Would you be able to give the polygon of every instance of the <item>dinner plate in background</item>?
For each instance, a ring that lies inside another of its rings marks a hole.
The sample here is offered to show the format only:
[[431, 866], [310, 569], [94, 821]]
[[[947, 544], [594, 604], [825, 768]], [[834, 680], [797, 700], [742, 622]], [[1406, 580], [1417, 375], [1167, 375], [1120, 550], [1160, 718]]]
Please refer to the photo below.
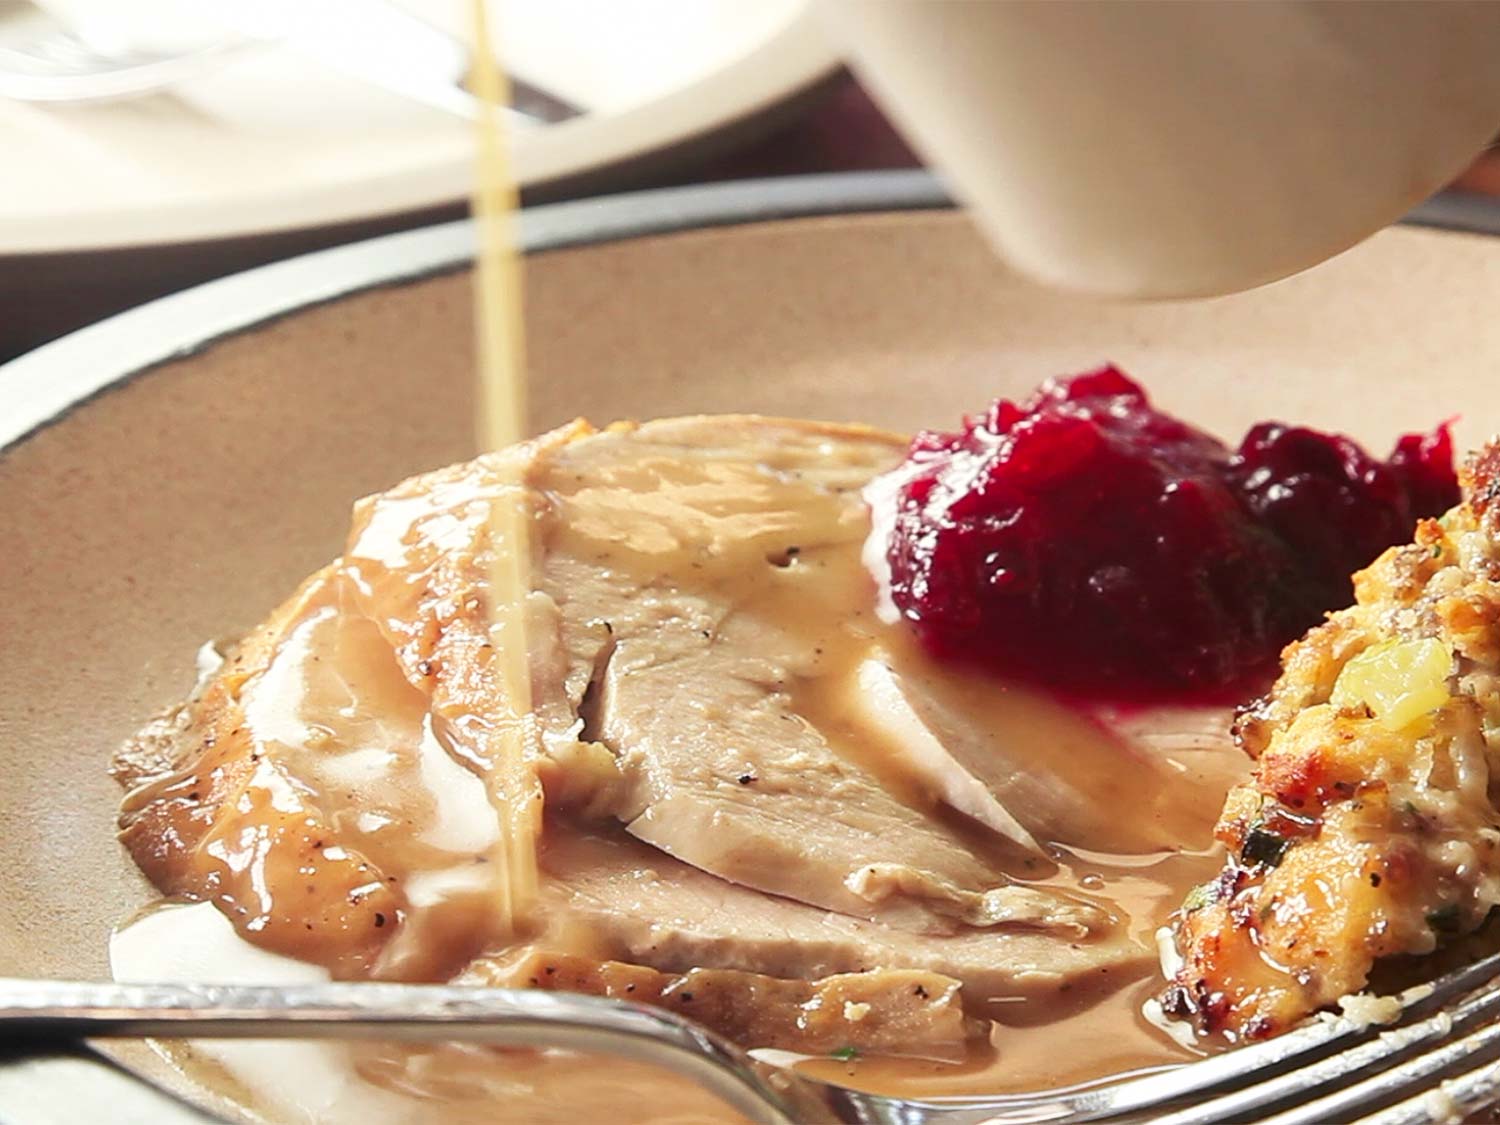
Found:
[[[465, 197], [472, 185], [473, 133], [469, 122], [335, 73], [285, 47], [228, 54], [219, 66], [162, 94], [119, 102], [58, 106], [0, 100], [0, 133], [7, 169], [0, 179], [0, 255], [90, 250], [229, 238], [336, 224], [451, 204]], [[803, 0], [492, 0], [499, 52], [517, 76], [586, 110], [583, 116], [555, 125], [516, 131], [513, 170], [522, 187], [597, 191], [630, 166], [773, 107], [831, 73], [838, 64]], [[144, 22], [155, 7], [165, 21], [173, 7], [146, 2], [123, 7], [112, 0], [47, 0], [46, 7], [88, 30], [90, 9], [112, 19], [92, 36], [118, 42], [120, 26]], [[400, 6], [467, 41], [468, 0], [398, 0]], [[0, 19], [17, 5], [0, 4]]]
[[[198, 644], [250, 627], [341, 546], [351, 499], [417, 471], [472, 454], [469, 229], [456, 224], [402, 234], [263, 268], [166, 299], [85, 330], [0, 369], [0, 519], [8, 538], [0, 563], [0, 767], [0, 902], [0, 975], [104, 976], [107, 933], [150, 894], [113, 837], [119, 794], [105, 768], [119, 740], [191, 687]], [[1143, 380], [1161, 406], [1231, 438], [1256, 419], [1277, 417], [1350, 433], [1383, 453], [1396, 435], [1459, 413], [1459, 444], [1470, 447], [1500, 426], [1500, 384], [1487, 377], [1500, 351], [1500, 240], [1468, 234], [1397, 228], [1306, 274], [1247, 294], [1190, 304], [1103, 305], [1035, 290], [1006, 272], [925, 176], [895, 173], [677, 190], [536, 209], [525, 217], [534, 430], [583, 413], [598, 421], [699, 411], [754, 410], [910, 428], [951, 425], [998, 394], [1023, 395], [1041, 378], [1114, 360]], [[16, 1125], [59, 1121], [59, 1109], [112, 1103], [112, 1071], [65, 1060], [0, 1065], [0, 1114]], [[145, 1074], [182, 1085], [140, 1044], [110, 1048]], [[1465, 221], [1500, 232], [1494, 210], [1474, 210]], [[211, 1091], [187, 1091], [223, 1110]]]
[[[473, 137], [470, 123], [327, 70], [284, 48], [232, 54], [222, 66], [167, 93], [115, 103], [55, 106], [0, 100], [0, 322], [0, 361], [100, 317], [190, 284], [311, 249], [458, 216], [472, 181]], [[490, 0], [504, 35], [499, 49], [518, 76], [589, 111], [579, 119], [518, 132], [513, 165], [531, 200], [621, 189], [747, 139], [789, 117], [837, 71], [837, 60], [804, 0]], [[144, 25], [136, 45], [148, 45], [186, 0], [44, 0], [49, 16], [67, 17], [97, 40], [118, 41], [129, 24]], [[465, 37], [469, 0], [396, 0], [434, 24]], [[0, 43], [36, 24], [38, 17], [27, 0], [0, 0]]]

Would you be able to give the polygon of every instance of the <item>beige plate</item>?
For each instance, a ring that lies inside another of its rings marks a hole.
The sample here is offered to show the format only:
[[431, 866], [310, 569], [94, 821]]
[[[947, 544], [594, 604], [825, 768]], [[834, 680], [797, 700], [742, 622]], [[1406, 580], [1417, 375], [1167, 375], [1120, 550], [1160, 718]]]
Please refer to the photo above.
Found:
[[[145, 896], [112, 835], [117, 793], [104, 768], [113, 746], [143, 719], [188, 690], [197, 645], [247, 627], [339, 547], [353, 497], [471, 452], [468, 229], [452, 225], [288, 261], [182, 294], [90, 328], [0, 370], [0, 496], [0, 772], [0, 975], [104, 976], [108, 930]], [[1145, 380], [1163, 405], [1228, 436], [1269, 415], [1348, 431], [1384, 451], [1397, 432], [1457, 414], [1464, 446], [1499, 428], [1500, 242], [1474, 235], [1398, 228], [1312, 272], [1247, 295], [1191, 305], [1100, 306], [1036, 292], [1004, 274], [960, 214], [931, 210], [942, 198], [922, 176], [892, 175], [697, 189], [542, 209], [528, 215], [528, 304], [535, 428], [584, 413], [596, 421], [697, 411], [748, 410], [859, 420], [900, 429], [948, 425], [998, 394], [1022, 394], [1043, 376], [1115, 360]], [[0, 1114], [12, 1122], [98, 1119], [84, 1108], [108, 1096], [111, 1121], [130, 1117], [102, 1068], [59, 1062], [0, 1067]]]

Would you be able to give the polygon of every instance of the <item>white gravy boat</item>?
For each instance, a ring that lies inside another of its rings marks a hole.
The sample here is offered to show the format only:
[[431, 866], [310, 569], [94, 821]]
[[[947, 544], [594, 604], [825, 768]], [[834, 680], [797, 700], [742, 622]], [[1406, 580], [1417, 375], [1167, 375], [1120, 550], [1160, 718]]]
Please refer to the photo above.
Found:
[[1199, 296], [1235, 291], [1281, 278], [1324, 260], [1389, 224], [1456, 175], [1500, 129], [1500, 3], [1267, 0], [1172, 2], [1046, 0], [821, 0], [830, 26], [847, 48], [851, 63], [906, 134], [970, 207], [1000, 254], [1019, 270], [1055, 287], [1129, 297]]

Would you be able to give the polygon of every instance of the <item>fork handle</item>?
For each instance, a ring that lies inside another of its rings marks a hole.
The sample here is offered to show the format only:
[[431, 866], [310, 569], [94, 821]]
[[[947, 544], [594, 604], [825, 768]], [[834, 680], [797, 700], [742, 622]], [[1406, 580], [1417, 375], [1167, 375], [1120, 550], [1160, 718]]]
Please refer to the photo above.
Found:
[[782, 1070], [768, 1076], [739, 1048], [676, 1016], [644, 1006], [566, 993], [447, 986], [370, 983], [326, 983], [272, 987], [183, 983], [125, 984], [0, 978], [0, 1045], [32, 1047], [41, 1043], [95, 1038], [326, 1038], [417, 1042], [464, 1041], [504, 1046], [555, 1048], [629, 1058], [665, 1067], [693, 1080], [759, 1125], [831, 1119], [814, 1086]]

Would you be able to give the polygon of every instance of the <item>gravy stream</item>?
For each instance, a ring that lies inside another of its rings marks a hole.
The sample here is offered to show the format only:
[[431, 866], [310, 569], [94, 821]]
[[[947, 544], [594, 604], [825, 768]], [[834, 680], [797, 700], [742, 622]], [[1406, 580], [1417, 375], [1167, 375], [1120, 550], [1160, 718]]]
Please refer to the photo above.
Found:
[[[487, 0], [472, 0], [473, 60], [472, 83], [480, 104], [473, 213], [478, 239], [475, 273], [475, 318], [477, 333], [479, 443], [481, 450], [499, 450], [523, 439], [527, 426], [522, 267], [515, 237], [515, 214], [520, 198], [510, 167], [500, 114], [510, 101], [508, 84], [492, 45]], [[530, 587], [529, 515], [520, 489], [505, 489], [490, 504], [490, 537], [506, 547], [492, 552], [489, 599], [495, 651], [509, 703], [508, 713], [499, 717], [494, 806], [501, 828], [496, 847], [498, 924], [503, 933], [523, 930], [536, 899], [538, 881], [536, 845], [541, 829], [542, 794], [535, 770], [538, 733], [532, 715], [524, 602]]]

